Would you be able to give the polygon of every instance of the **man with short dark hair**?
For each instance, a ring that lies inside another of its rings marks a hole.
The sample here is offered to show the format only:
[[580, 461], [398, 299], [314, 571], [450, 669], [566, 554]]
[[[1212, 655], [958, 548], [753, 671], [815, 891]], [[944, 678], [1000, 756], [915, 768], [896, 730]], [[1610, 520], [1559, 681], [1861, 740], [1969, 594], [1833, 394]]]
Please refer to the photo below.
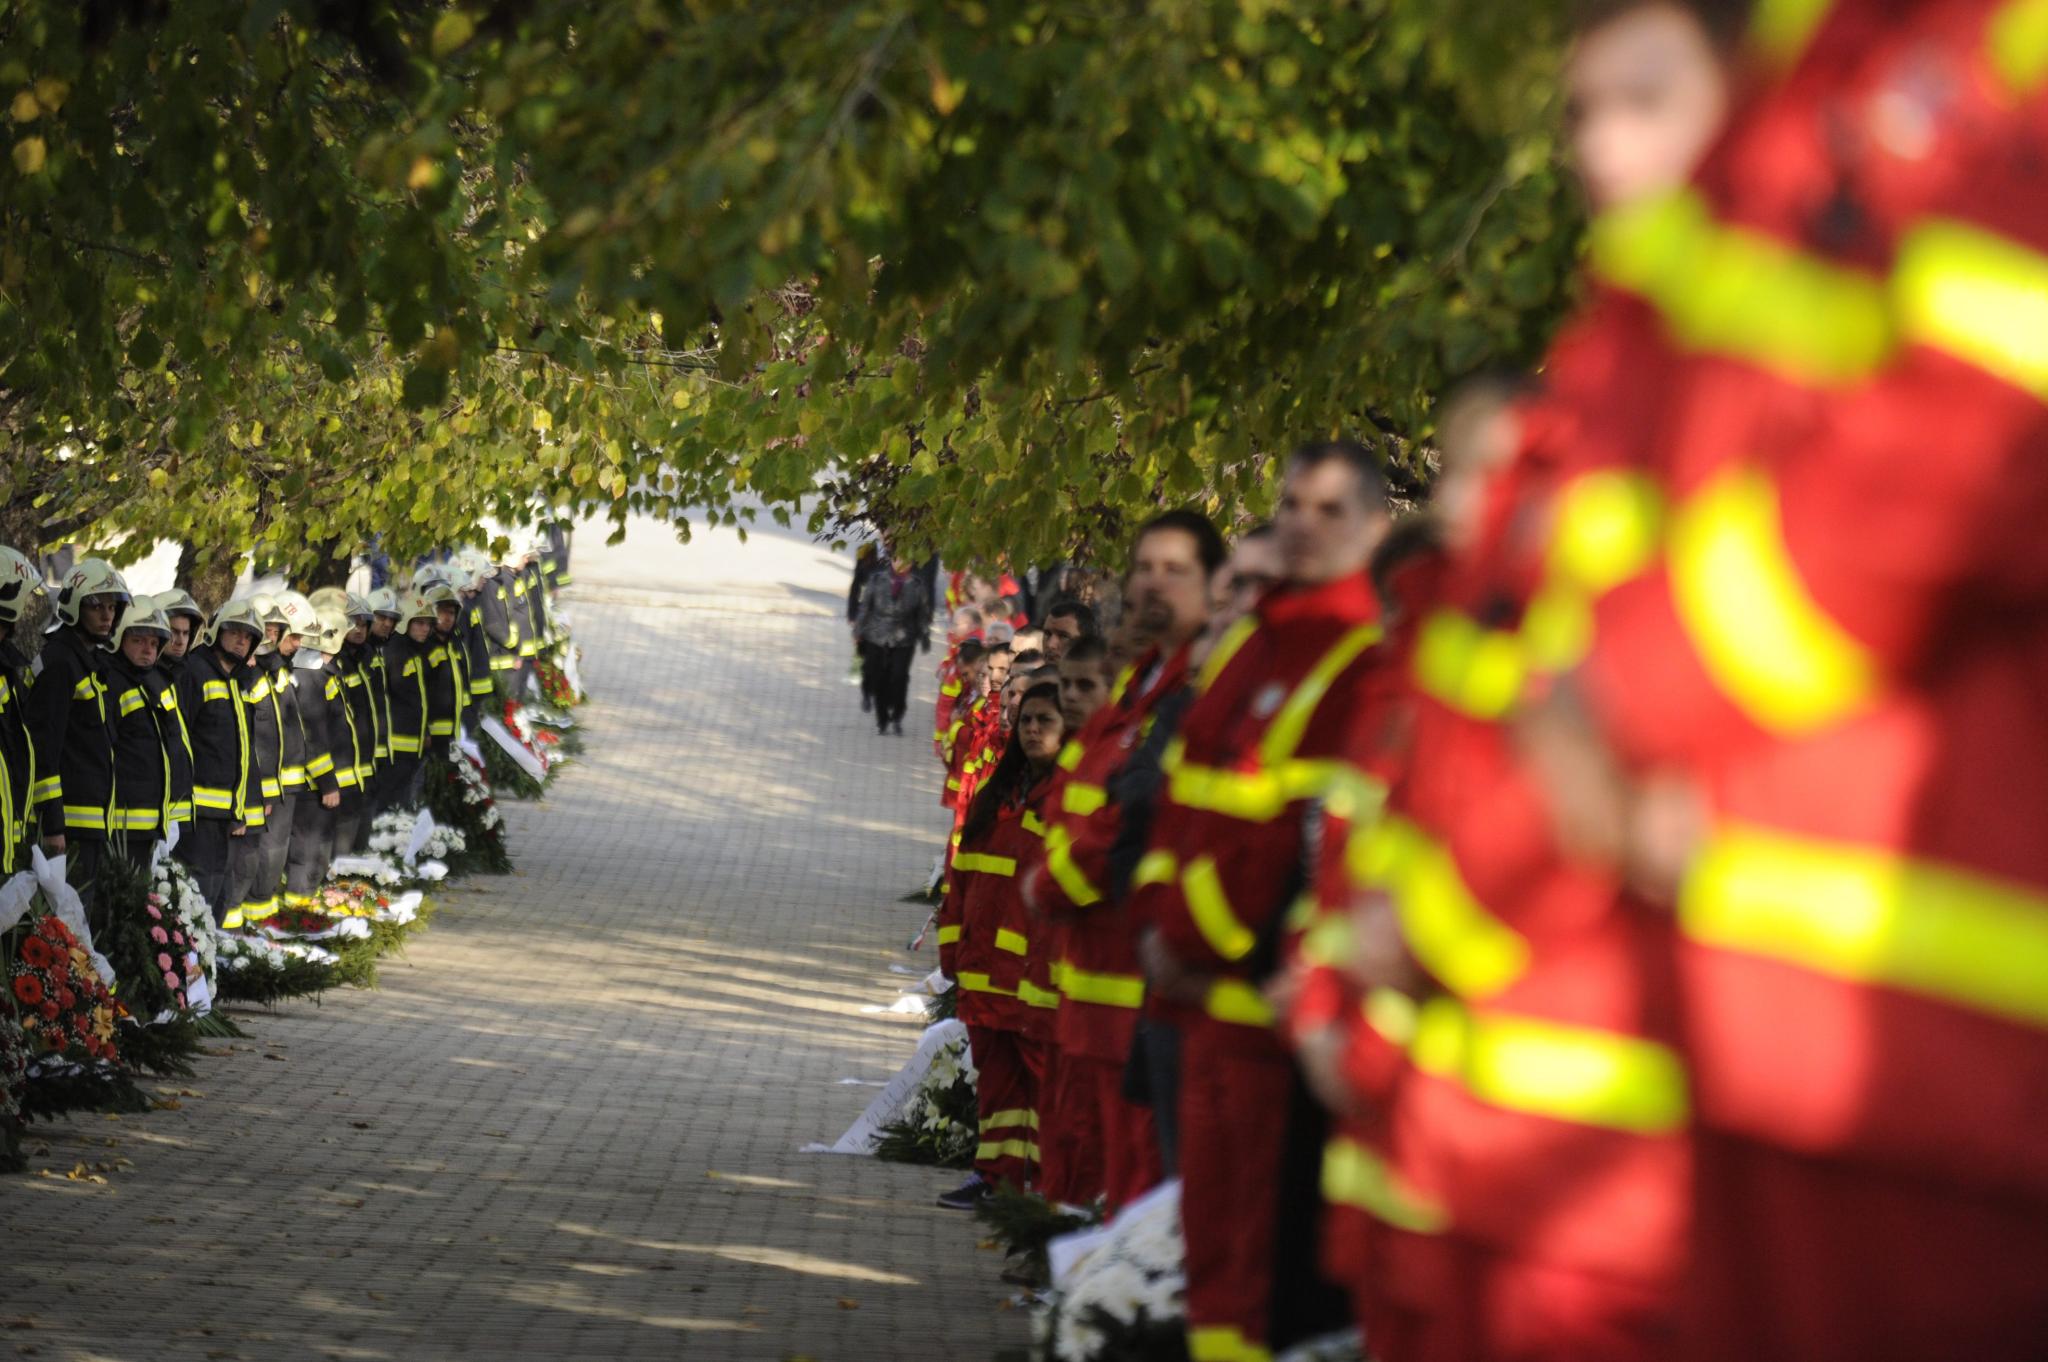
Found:
[[1148, 736], [1168, 731], [1188, 674], [1188, 651], [1207, 617], [1207, 581], [1224, 556], [1222, 542], [1206, 518], [1192, 512], [1169, 512], [1140, 528], [1133, 545], [1125, 614], [1148, 642], [1113, 699], [1102, 671], [1109, 652], [1096, 638], [1076, 640], [1061, 662], [1062, 702], [1070, 720], [1086, 719], [1060, 756], [1061, 782], [1050, 797], [1044, 859], [1025, 870], [1025, 900], [1052, 920], [1054, 975], [1062, 997], [1054, 1025], [1056, 1050], [1041, 1106], [1040, 1145], [1048, 1196], [1081, 1203], [1104, 1194], [1112, 1211], [1157, 1183], [1163, 1169], [1150, 1112], [1126, 1097], [1123, 1084], [1145, 992], [1137, 954], [1136, 923], [1124, 906], [1136, 857], [1118, 857], [1117, 846], [1149, 817], [1150, 791], [1142, 749]]
[[1149, 986], [1183, 1036], [1179, 1123], [1190, 1352], [1194, 1357], [1258, 1357], [1349, 1320], [1346, 1298], [1315, 1272], [1316, 1204], [1311, 1184], [1282, 1238], [1277, 1232], [1280, 1205], [1305, 1195], [1286, 1178], [1291, 1143], [1319, 1151], [1323, 1117], [1297, 1076], [1259, 985], [1276, 968], [1285, 911], [1303, 889], [1307, 822], [1344, 749], [1350, 710], [1377, 660], [1369, 654], [1380, 633], [1378, 605], [1365, 569], [1388, 524], [1384, 493], [1373, 455], [1355, 443], [1334, 441], [1303, 446], [1288, 461], [1275, 528], [1286, 579], [1213, 645], [1199, 690], [1164, 761], [1165, 784], [1148, 850], [1134, 875], [1133, 910], [1150, 927], [1141, 947]]
[[1063, 598], [1054, 602], [1047, 612], [1043, 628], [1043, 648], [1048, 660], [1056, 664], [1060, 661], [1066, 649], [1079, 639], [1097, 637], [1100, 632], [1096, 614], [1089, 606], [1071, 598]]

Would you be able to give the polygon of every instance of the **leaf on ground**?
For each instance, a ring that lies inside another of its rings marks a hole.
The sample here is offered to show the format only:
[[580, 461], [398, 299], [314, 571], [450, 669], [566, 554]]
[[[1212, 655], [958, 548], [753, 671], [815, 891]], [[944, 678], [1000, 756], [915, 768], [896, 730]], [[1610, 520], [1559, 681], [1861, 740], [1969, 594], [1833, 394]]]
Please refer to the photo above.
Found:
[[856, 1310], [860, 1308], [860, 1304], [856, 1299], [848, 1297], [842, 1297], [837, 1300], [838, 1307], [843, 1310]]

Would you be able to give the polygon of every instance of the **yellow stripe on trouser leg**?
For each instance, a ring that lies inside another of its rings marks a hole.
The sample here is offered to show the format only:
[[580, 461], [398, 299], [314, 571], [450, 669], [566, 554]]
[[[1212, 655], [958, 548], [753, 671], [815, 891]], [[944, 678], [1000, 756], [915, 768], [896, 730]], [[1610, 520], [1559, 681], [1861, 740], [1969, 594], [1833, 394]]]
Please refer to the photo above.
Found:
[[1265, 1346], [1249, 1341], [1240, 1330], [1231, 1326], [1199, 1326], [1188, 1330], [1188, 1349], [1191, 1362], [1271, 1362], [1272, 1354]]

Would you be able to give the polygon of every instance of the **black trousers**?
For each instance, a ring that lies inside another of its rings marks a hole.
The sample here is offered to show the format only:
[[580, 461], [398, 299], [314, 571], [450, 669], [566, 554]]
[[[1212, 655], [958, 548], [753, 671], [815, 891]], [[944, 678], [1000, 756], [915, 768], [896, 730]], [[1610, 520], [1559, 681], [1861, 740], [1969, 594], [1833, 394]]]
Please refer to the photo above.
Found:
[[174, 855], [191, 873], [210, 908], [216, 925], [222, 923], [228, 906], [227, 897], [230, 843], [242, 840], [231, 836], [234, 819], [198, 816], [184, 826]]
[[334, 812], [334, 827], [330, 857], [344, 855], [360, 849], [359, 842], [366, 842], [370, 820], [368, 798], [360, 788], [345, 788], [342, 792], [341, 803]]
[[86, 840], [71, 832], [66, 837], [65, 881], [80, 895], [89, 929], [97, 936], [106, 930], [107, 921], [102, 909], [98, 886], [101, 868], [108, 853], [107, 842], [98, 839]]
[[323, 883], [332, 860], [336, 810], [325, 808], [320, 791], [309, 789], [297, 795], [290, 843], [284, 869], [285, 900], [289, 906], [302, 906]]
[[907, 707], [907, 695], [914, 642], [898, 645], [862, 644], [864, 671], [873, 696], [875, 715], [878, 727], [901, 722]]

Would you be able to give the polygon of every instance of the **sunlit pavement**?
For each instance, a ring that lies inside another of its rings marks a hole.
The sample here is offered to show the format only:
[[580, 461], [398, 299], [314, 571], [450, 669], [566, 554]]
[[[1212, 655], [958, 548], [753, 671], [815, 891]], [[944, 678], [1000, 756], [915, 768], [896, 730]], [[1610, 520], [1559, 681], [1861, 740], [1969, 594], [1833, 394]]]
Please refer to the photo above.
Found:
[[[796, 1150], [835, 1138], [873, 1094], [840, 1079], [885, 1079], [914, 1045], [917, 1020], [860, 1011], [895, 998], [902, 945], [922, 915], [896, 899], [921, 879], [943, 825], [927, 741], [876, 737], [846, 680], [845, 561], [795, 535], [705, 535], [686, 549], [639, 525], [625, 545], [604, 549], [600, 528], [579, 539], [571, 604], [594, 702], [581, 712], [590, 750], [540, 805], [506, 805], [518, 874], [450, 892], [431, 930], [383, 968], [382, 987], [241, 1018], [249, 1034], [189, 1080], [152, 1084], [176, 1109], [38, 1128], [40, 1175], [0, 1180], [0, 1358], [502, 1358], [987, 1358], [1027, 1335], [973, 1226], [929, 1204], [953, 1175]], [[929, 657], [920, 659], [912, 717], [930, 710]]]

